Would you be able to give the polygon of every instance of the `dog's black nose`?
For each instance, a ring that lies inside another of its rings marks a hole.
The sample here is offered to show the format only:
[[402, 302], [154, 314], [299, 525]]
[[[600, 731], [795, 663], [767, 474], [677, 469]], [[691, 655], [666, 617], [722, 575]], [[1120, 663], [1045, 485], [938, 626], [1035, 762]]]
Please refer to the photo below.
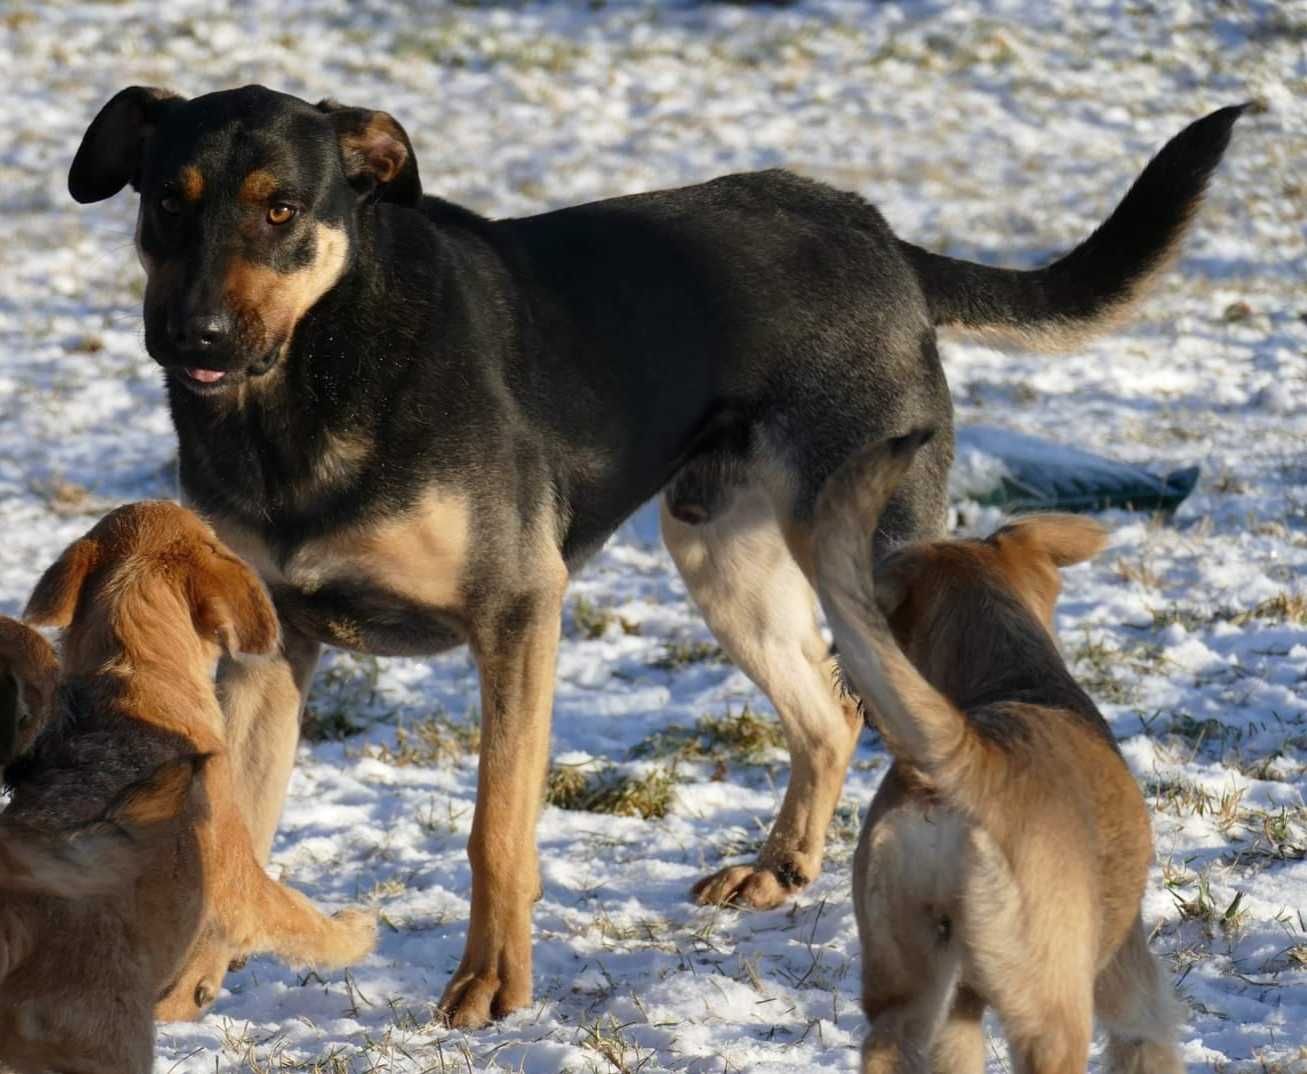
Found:
[[217, 350], [227, 343], [231, 332], [229, 319], [218, 313], [207, 313], [189, 316], [173, 323], [172, 341], [180, 350], [200, 352]]

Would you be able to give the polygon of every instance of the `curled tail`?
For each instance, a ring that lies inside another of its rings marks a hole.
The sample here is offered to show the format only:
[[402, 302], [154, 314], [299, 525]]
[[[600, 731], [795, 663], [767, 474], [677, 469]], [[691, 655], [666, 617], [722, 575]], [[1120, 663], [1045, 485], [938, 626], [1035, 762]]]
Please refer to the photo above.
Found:
[[878, 517], [912, 461], [917, 449], [930, 438], [930, 433], [918, 432], [875, 444], [845, 463], [827, 482], [818, 501], [814, 534], [818, 594], [832, 631], [844, 675], [868, 707], [894, 758], [917, 769], [943, 790], [954, 789], [976, 735], [963, 713], [923, 678], [900, 649], [877, 601], [874, 579], [873, 535]]
[[1189, 125], [1165, 145], [1144, 170], [1108, 220], [1074, 250], [1046, 267], [1028, 271], [999, 269], [938, 255], [901, 240], [900, 247], [921, 282], [934, 324], [992, 341], [1040, 351], [1066, 351], [1122, 322], [1153, 281], [1175, 260], [1183, 237], [1202, 200], [1209, 179], [1226, 151], [1233, 125], [1248, 105], [1225, 107]]

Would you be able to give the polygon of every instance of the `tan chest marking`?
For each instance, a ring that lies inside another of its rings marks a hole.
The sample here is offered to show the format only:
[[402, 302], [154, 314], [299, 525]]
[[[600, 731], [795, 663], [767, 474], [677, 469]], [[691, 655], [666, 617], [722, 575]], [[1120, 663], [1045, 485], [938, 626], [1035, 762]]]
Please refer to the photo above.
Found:
[[437, 609], [456, 610], [462, 607], [462, 588], [471, 537], [470, 508], [465, 495], [444, 490], [429, 491], [414, 508], [403, 514], [306, 542], [281, 566], [261, 536], [228, 519], [213, 519], [215, 530], [232, 551], [252, 566], [269, 585], [289, 585], [310, 594], [333, 582], [368, 583]]
[[436, 608], [455, 609], [462, 605], [461, 591], [470, 540], [470, 512], [465, 496], [443, 491], [431, 491], [409, 512], [362, 528], [311, 541], [295, 552], [283, 572], [290, 584], [310, 592], [332, 581], [370, 582], [392, 592]]

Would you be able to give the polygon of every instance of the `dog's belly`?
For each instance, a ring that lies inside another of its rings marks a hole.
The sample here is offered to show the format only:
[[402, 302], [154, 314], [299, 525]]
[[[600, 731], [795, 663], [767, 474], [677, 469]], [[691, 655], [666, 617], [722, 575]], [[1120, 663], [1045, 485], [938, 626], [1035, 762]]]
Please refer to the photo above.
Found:
[[431, 655], [462, 644], [467, 639], [461, 621], [449, 612], [417, 601], [365, 581], [331, 582], [311, 592], [283, 585], [273, 585], [272, 592], [279, 616], [297, 631], [316, 641], [357, 652], [380, 656], [414, 656]]

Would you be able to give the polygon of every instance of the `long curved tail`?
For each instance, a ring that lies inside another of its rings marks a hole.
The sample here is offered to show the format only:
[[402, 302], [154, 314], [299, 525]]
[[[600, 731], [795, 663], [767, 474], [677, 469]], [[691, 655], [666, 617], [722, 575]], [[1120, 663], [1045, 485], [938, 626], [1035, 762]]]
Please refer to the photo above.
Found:
[[843, 672], [859, 697], [868, 702], [875, 722], [895, 758], [916, 768], [945, 792], [959, 788], [976, 735], [963, 713], [924, 679], [899, 648], [875, 593], [872, 533], [883, 508], [908, 469], [918, 449], [930, 438], [930, 431], [922, 430], [869, 446], [849, 460], [828, 479], [818, 499], [814, 529], [817, 591], [837, 648]]
[[990, 341], [1038, 351], [1066, 351], [1122, 322], [1152, 282], [1175, 260], [1182, 239], [1203, 198], [1207, 183], [1227, 148], [1233, 125], [1248, 105], [1225, 107], [1187, 126], [1153, 158], [1106, 222], [1067, 255], [1040, 269], [1025, 271], [993, 268], [938, 255], [899, 239], [900, 247], [919, 278], [935, 324]]

